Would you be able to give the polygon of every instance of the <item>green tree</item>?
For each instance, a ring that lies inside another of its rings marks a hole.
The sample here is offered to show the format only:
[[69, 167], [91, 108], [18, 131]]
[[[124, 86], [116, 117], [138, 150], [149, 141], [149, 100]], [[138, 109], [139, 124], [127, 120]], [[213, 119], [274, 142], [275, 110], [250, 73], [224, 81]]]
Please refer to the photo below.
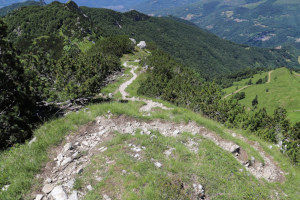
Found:
[[17, 142], [22, 142], [31, 135], [31, 130], [31, 126], [30, 126], [33, 114], [34, 104], [31, 99], [30, 96], [29, 88], [24, 76], [24, 71], [11, 44], [4, 39], [7, 35], [7, 27], [0, 18], [0, 92], [0, 148], [5, 148]]
[[254, 99], [252, 101], [252, 106], [255, 107], [258, 105], [258, 96], [256, 95]]

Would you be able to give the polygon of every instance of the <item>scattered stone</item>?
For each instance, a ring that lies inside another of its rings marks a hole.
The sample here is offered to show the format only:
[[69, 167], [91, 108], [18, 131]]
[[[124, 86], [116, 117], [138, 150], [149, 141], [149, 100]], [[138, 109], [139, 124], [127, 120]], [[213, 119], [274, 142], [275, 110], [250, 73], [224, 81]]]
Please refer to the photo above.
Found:
[[67, 195], [62, 186], [58, 186], [54, 188], [50, 194], [50, 196], [52, 196], [54, 200], [66, 200], [68, 199]]
[[75, 181], [75, 179], [72, 179], [66, 183], [66, 184], [64, 185], [70, 189], [72, 189], [74, 185]]
[[270, 144], [269, 149], [272, 149], [274, 147], [271, 145]]
[[101, 177], [96, 177], [96, 181], [100, 182], [101, 181], [104, 179]]
[[46, 184], [43, 188], [42, 191], [43, 193], [48, 194], [53, 190], [54, 186], [50, 184]]
[[167, 150], [164, 152], [164, 154], [167, 158], [168, 157], [170, 156], [175, 149], [176, 148], [171, 148]]
[[35, 199], [36, 200], [43, 200], [41, 199], [45, 196], [44, 195], [40, 194], [38, 194]]
[[73, 191], [71, 195], [68, 200], [78, 200], [78, 192], [77, 191]]
[[83, 172], [83, 168], [81, 166], [77, 171], [77, 172], [75, 173], [80, 174]]
[[180, 134], [180, 131], [179, 130], [175, 130], [173, 133], [174, 136], [176, 136]]
[[108, 195], [104, 194], [103, 197], [104, 200], [111, 200], [111, 199]]
[[60, 162], [64, 159], [64, 155], [60, 153], [61, 154], [58, 154], [56, 158], [58, 162]]
[[71, 143], [66, 143], [68, 144], [65, 144], [64, 148], [64, 152], [66, 152], [72, 149], [73, 149], [73, 147]]
[[156, 135], [152, 135], [150, 138], [151, 140], [156, 139], [157, 139], [157, 136]]
[[70, 157], [65, 158], [62, 162], [61, 165], [64, 166], [68, 164], [72, 161], [72, 158]]
[[156, 162], [154, 163], [157, 168], [161, 168], [162, 166], [162, 164], [158, 162]]
[[83, 141], [82, 144], [82, 145], [87, 146], [89, 146], [89, 143], [87, 141]]
[[237, 145], [235, 144], [231, 146], [230, 151], [232, 153], [239, 153], [240, 149], [241, 148]]
[[100, 152], [105, 152], [107, 149], [107, 147], [102, 147], [100, 148], [99, 149]]
[[141, 49], [145, 49], [147, 46], [145, 41], [141, 41], [136, 45]]
[[111, 93], [109, 93], [108, 96], [111, 100], [113, 98], [113, 94]]
[[88, 185], [87, 188], [89, 191], [93, 190], [92, 186], [90, 185]]
[[124, 175], [128, 172], [126, 170], [122, 170], [122, 175]]
[[142, 150], [142, 149], [138, 147], [135, 147], [131, 149], [132, 151], [137, 152], [143, 151]]
[[52, 183], [52, 179], [51, 178], [47, 178], [45, 182], [49, 184], [50, 183]]
[[205, 194], [204, 187], [200, 184], [193, 184], [194, 192], [197, 197], [201, 199], [205, 199]]
[[135, 46], [136, 44], [137, 43], [135, 39], [131, 38], [129, 38]]

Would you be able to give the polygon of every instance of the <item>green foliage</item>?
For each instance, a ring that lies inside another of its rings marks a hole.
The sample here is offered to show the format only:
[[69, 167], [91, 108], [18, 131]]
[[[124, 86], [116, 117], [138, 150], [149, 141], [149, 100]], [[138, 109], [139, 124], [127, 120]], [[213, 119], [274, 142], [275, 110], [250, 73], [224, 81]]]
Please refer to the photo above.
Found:
[[245, 98], [245, 92], [241, 92], [236, 94], [232, 97], [237, 100], [241, 100]]
[[27, 137], [31, 135], [31, 128], [30, 123], [32, 120], [34, 113], [34, 104], [32, 100], [28, 85], [24, 76], [24, 71], [11, 44], [5, 40], [7, 33], [7, 28], [3, 21], [0, 18], [0, 88], [0, 149], [6, 148], [16, 142], [24, 142]]
[[[251, 1], [245, 0], [232, 0], [230, 4], [224, 0], [205, 1], [201, 0], [188, 0], [182, 3], [172, 1], [162, 0], [155, 1], [153, 0], [149, 0], [145, 3], [140, 5], [138, 9], [145, 13], [163, 16], [172, 15], [181, 18], [186, 18], [200, 27], [206, 29], [222, 38], [236, 42], [254, 46], [273, 48], [280, 46], [284, 48], [285, 47], [294, 46], [299, 53], [300, 44], [296, 42], [299, 33], [300, 5], [299, 1], [295, 0], [255, 0]], [[160, 8], [156, 8], [157, 4], [162, 6]]]
[[200, 29], [193, 24], [171, 17], [153, 18], [135, 11], [131, 11], [126, 13], [119, 13], [109, 10], [97, 8], [90, 8], [82, 7], [83, 12], [90, 17], [94, 24], [94, 30], [97, 35], [107, 36], [116, 35], [129, 35], [139, 41], [143, 40], [148, 43], [153, 42], [170, 55], [186, 65], [195, 69], [199, 72], [202, 72], [202, 76], [208, 79], [212, 79], [217, 76], [237, 71], [244, 68], [262, 67], [297, 66], [297, 57], [287, 50], [278, 50], [260, 49], [237, 44], [221, 39], [210, 33]]
[[[299, 140], [294, 140], [295, 131], [291, 133], [290, 130], [294, 129], [293, 127], [286, 118], [286, 110], [282, 108], [277, 108], [274, 113], [274, 116], [270, 116], [264, 107], [258, 110], [259, 111], [254, 110], [250, 113], [247, 113], [244, 107], [240, 105], [234, 97], [228, 100], [222, 99], [220, 87], [214, 83], [204, 82], [197, 73], [190, 69], [183, 66], [167, 55], [159, 50], [155, 50], [149, 58], [145, 61], [150, 67], [147, 74], [146, 79], [141, 82], [137, 93], [156, 98], [161, 98], [172, 103], [189, 108], [219, 122], [223, 123], [230, 127], [242, 128], [248, 130], [250, 133], [255, 134], [267, 141], [276, 143], [280, 141], [290, 141], [290, 153], [288, 153], [292, 160], [299, 164], [294, 155], [299, 152], [299, 148], [293, 144], [294, 142], [299, 145]], [[258, 96], [256, 95], [252, 102], [253, 107], [257, 108], [258, 102]], [[245, 93], [241, 93], [236, 97], [241, 98], [245, 97]], [[282, 139], [281, 134], [286, 137]]]
[[258, 96], [256, 95], [254, 99], [252, 101], [252, 106], [255, 107], [258, 105]]

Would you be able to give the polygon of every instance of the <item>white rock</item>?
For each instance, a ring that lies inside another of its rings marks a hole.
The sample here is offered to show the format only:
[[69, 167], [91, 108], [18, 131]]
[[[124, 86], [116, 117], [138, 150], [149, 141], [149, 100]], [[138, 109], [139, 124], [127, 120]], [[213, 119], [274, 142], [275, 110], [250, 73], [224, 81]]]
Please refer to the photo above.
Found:
[[135, 46], [136, 44], [137, 43], [135, 39], [131, 38], [129, 38]]
[[173, 133], [174, 136], [176, 136], [181, 133], [180, 132], [179, 130], [175, 130]]
[[82, 144], [86, 146], [89, 146], [89, 143], [87, 141], [83, 141]]
[[230, 147], [230, 151], [231, 153], [235, 153], [239, 152], [240, 147], [238, 145], [234, 144], [234, 145]]
[[78, 200], [78, 192], [77, 191], [73, 191], [71, 195], [68, 200]]
[[93, 190], [92, 186], [90, 185], [88, 185], [87, 188], [89, 191]]
[[143, 49], [147, 47], [147, 46], [145, 41], [141, 41], [136, 45], [141, 49]]
[[105, 152], [107, 149], [107, 147], [102, 147], [100, 148], [99, 149], [100, 152]]
[[164, 154], [167, 158], [168, 157], [172, 154], [173, 150], [175, 150], [175, 148], [171, 148], [167, 150], [164, 152]]
[[36, 200], [42, 200], [42, 199], [44, 196], [45, 195], [38, 194], [35, 199]]
[[75, 181], [76, 180], [72, 179], [66, 183], [65, 186], [69, 188], [70, 189], [72, 189], [74, 185]]
[[58, 162], [61, 162], [62, 161], [64, 157], [63, 154], [59, 153], [61, 154], [58, 154], [57, 158]]
[[156, 162], [154, 163], [157, 168], [161, 168], [162, 166], [162, 164], [158, 162]]
[[2, 191], [7, 191], [10, 186], [11, 185], [5, 185], [2, 189]]
[[51, 178], [47, 178], [45, 182], [48, 183], [52, 183], [52, 179]]
[[35, 137], [31, 140], [30, 141], [28, 144], [29, 146], [35, 142], [36, 142], [37, 138]]
[[131, 149], [132, 151], [137, 152], [143, 151], [142, 150], [142, 149], [138, 147], [135, 147]]
[[68, 157], [64, 159], [61, 164], [63, 166], [69, 164], [72, 160], [72, 158], [70, 157]]
[[66, 152], [72, 149], [73, 147], [71, 143], [66, 143], [68, 144], [65, 144], [64, 148], [64, 152]]
[[104, 200], [111, 200], [111, 199], [108, 195], [104, 194], [103, 197]]
[[269, 149], [272, 149], [274, 147], [271, 145], [270, 144]]
[[42, 192], [46, 194], [48, 194], [53, 190], [54, 186], [50, 184], [46, 184], [42, 189]]
[[67, 195], [62, 186], [58, 186], [54, 188], [50, 194], [50, 196], [52, 196], [54, 200], [66, 200], [68, 199]]

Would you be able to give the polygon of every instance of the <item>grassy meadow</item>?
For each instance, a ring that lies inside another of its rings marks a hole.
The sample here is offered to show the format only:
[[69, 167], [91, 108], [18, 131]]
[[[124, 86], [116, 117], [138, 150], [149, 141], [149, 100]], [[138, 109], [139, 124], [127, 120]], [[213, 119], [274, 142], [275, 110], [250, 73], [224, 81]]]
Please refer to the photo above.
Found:
[[[257, 94], [258, 98], [258, 108], [262, 108], [265, 107], [270, 114], [279, 106], [283, 107], [287, 110], [288, 114], [288, 119], [294, 122], [300, 122], [300, 77], [297, 73], [291, 72], [286, 68], [278, 68], [271, 73], [271, 79], [270, 83], [259, 84], [255, 84], [258, 79], [269, 75], [269, 72], [258, 74], [251, 78], [253, 84], [241, 91], [241, 92], [245, 92], [245, 99], [240, 100], [241, 104], [245, 105], [247, 110], [252, 110], [252, 101]], [[224, 89], [225, 95], [230, 94], [239, 89], [247, 85], [248, 85], [249, 79], [245, 79], [235, 83], [232, 87]]]

